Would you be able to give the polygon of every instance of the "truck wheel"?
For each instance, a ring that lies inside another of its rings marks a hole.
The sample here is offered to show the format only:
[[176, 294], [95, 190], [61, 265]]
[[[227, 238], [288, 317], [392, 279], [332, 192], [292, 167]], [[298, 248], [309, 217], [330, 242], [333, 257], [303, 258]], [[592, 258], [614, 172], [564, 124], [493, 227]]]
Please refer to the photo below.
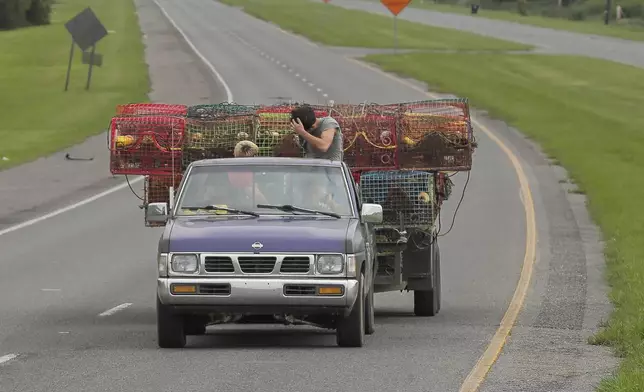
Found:
[[172, 313], [167, 307], [161, 303], [157, 296], [157, 323], [158, 345], [161, 348], [183, 348], [186, 343], [186, 336], [184, 328], [184, 322], [183, 317]]
[[375, 318], [374, 299], [374, 295], [373, 284], [366, 298], [365, 303], [365, 335], [372, 335], [375, 331]]
[[414, 290], [414, 312], [416, 316], [427, 317], [435, 316], [440, 311], [441, 293], [440, 259], [440, 254], [438, 253], [433, 258], [433, 268], [435, 272], [434, 276], [433, 287], [431, 290], [423, 291]]
[[365, 308], [364, 285], [364, 273], [361, 273], [359, 284], [358, 296], [351, 312], [350, 315], [339, 320], [336, 333], [337, 344], [342, 347], [362, 347], [364, 343], [365, 329]]

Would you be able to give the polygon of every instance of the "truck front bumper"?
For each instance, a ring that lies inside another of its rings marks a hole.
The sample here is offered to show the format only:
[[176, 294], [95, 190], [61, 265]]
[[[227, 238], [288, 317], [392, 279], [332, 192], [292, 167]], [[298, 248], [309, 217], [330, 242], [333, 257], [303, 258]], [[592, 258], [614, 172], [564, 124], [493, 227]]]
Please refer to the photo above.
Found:
[[158, 278], [157, 294], [161, 303], [171, 307], [177, 312], [196, 313], [238, 313], [261, 314], [297, 313], [312, 314], [349, 314], [358, 295], [358, 281], [354, 279], [308, 279], [206, 278]]

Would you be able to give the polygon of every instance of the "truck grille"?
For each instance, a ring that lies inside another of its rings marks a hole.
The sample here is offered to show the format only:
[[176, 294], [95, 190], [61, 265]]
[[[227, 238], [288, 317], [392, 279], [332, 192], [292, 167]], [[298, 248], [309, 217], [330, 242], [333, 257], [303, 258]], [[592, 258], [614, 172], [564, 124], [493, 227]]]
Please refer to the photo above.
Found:
[[213, 273], [233, 273], [235, 272], [232, 260], [230, 257], [224, 256], [205, 256], [204, 268], [206, 272]]
[[310, 269], [310, 261], [309, 257], [303, 256], [293, 256], [289, 257], [285, 257], [282, 262], [280, 270], [281, 273], [308, 273]]
[[284, 295], [289, 296], [312, 296], [316, 295], [316, 286], [312, 285], [284, 285]]
[[242, 272], [247, 273], [253, 273], [268, 274], [272, 272], [276, 263], [277, 257], [273, 256], [239, 256], [238, 261]]
[[199, 294], [208, 295], [228, 295], [231, 293], [231, 289], [230, 284], [202, 284], [198, 286]]

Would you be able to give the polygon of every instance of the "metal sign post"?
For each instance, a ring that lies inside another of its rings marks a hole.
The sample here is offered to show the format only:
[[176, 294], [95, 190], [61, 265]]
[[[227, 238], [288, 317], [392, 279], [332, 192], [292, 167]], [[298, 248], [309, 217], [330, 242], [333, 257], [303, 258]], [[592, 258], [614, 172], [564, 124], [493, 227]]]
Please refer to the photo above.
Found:
[[[83, 62], [89, 65], [87, 85], [85, 90], [89, 89], [93, 65], [102, 65], [102, 56], [95, 53], [95, 48], [97, 43], [108, 34], [106, 29], [93, 12], [90, 7], [86, 8], [67, 22], [65, 26], [72, 38], [72, 44], [65, 85], [65, 91], [69, 90], [68, 89], [75, 45], [78, 45], [83, 52]], [[86, 51], [91, 47], [92, 49], [87, 58]], [[99, 58], [100, 64], [97, 64], [97, 58]]]
[[398, 36], [397, 17], [400, 12], [405, 9], [407, 5], [412, 1], [410, 0], [381, 0], [381, 3], [386, 6], [393, 15], [393, 27], [394, 49], [394, 54], [398, 53], [397, 52], [398, 46]]

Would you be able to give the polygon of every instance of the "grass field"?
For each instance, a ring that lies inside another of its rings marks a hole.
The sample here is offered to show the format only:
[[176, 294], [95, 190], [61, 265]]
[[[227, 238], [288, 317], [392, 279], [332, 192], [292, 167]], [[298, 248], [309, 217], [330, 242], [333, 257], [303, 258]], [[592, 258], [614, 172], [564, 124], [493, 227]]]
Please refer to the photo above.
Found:
[[[644, 41], [644, 25], [624, 24], [617, 24], [613, 19], [607, 27], [600, 18], [590, 19], [582, 21], [575, 21], [559, 18], [544, 17], [537, 15], [533, 15], [523, 16], [515, 12], [500, 10], [491, 10], [481, 8], [475, 17], [509, 21], [535, 26], [588, 34], [593, 34], [639, 41]], [[436, 4], [430, 0], [426, 0], [422, 3], [417, 0], [413, 0], [409, 7], [425, 9], [435, 11], [451, 13], [471, 15], [470, 4], [461, 6], [448, 4]]]
[[[0, 32], [0, 106], [3, 120], [0, 124], [0, 157], [8, 157], [8, 161], [0, 159], [0, 169], [4, 169], [54, 152], [82, 141], [88, 136], [99, 133], [106, 128], [116, 105], [130, 101], [146, 101], [149, 84], [138, 22], [132, 0], [66, 0], [55, 5], [51, 25]], [[64, 92], [65, 77], [68, 63], [71, 39], [63, 24], [87, 6], [91, 7], [108, 31], [114, 31], [97, 44], [97, 53], [104, 55], [102, 67], [94, 67], [90, 91], [85, 90], [88, 66], [81, 63], [81, 51], [76, 47], [69, 90]]]
[[366, 59], [385, 70], [428, 82], [433, 90], [449, 92], [471, 99], [472, 105], [489, 110], [492, 115], [504, 119], [540, 144], [546, 153], [561, 162], [582, 191], [588, 195], [590, 212], [601, 227], [608, 242], [607, 255], [612, 299], [616, 305], [616, 310], [607, 328], [594, 338], [595, 343], [614, 345], [620, 355], [626, 357], [616, 378], [604, 381], [600, 391], [644, 391], [644, 284], [644, 211], [640, 205], [644, 197], [644, 132], [644, 117], [637, 114], [644, 105], [644, 70], [607, 61], [569, 56], [459, 54], [370, 55]]
[[[394, 44], [393, 19], [389, 17], [350, 10], [328, 4], [297, 0], [218, 0], [222, 3], [237, 6], [242, 6], [247, 13], [263, 20], [274, 22], [286, 30], [306, 36], [317, 42], [332, 46], [375, 48], [392, 48]], [[410, 49], [459, 50], [482, 50], [499, 51], [531, 49], [531, 46], [490, 38], [453, 30], [427, 26], [422, 24], [399, 20], [398, 25], [399, 48]], [[355, 29], [359, 25], [361, 29]]]
[[[644, 316], [644, 210], [639, 205], [644, 199], [644, 116], [639, 115], [644, 103], [644, 70], [603, 60], [569, 56], [562, 56], [454, 53], [450, 54], [417, 53], [398, 55], [370, 55], [365, 59], [386, 70], [427, 82], [433, 90], [453, 93], [469, 98], [474, 106], [488, 110], [492, 116], [504, 119], [540, 144], [546, 152], [567, 168], [572, 178], [589, 199], [589, 208], [594, 220], [600, 225], [607, 243], [608, 280], [611, 286], [610, 297], [617, 307], [606, 328], [595, 337], [593, 343], [610, 345], [624, 358], [615, 377], [603, 381], [599, 389], [603, 392], [632, 392], [644, 390]], [[329, 38], [316, 36], [315, 30], [300, 23], [310, 13], [314, 3], [297, 10], [293, 7], [287, 10], [278, 5], [282, 0], [270, 1], [271, 7], [247, 6], [246, 10], [321, 43], [329, 43]], [[352, 32], [338, 27], [333, 36], [333, 42], [350, 42]], [[327, 5], [320, 5], [327, 8], [326, 12], [337, 12]]]

